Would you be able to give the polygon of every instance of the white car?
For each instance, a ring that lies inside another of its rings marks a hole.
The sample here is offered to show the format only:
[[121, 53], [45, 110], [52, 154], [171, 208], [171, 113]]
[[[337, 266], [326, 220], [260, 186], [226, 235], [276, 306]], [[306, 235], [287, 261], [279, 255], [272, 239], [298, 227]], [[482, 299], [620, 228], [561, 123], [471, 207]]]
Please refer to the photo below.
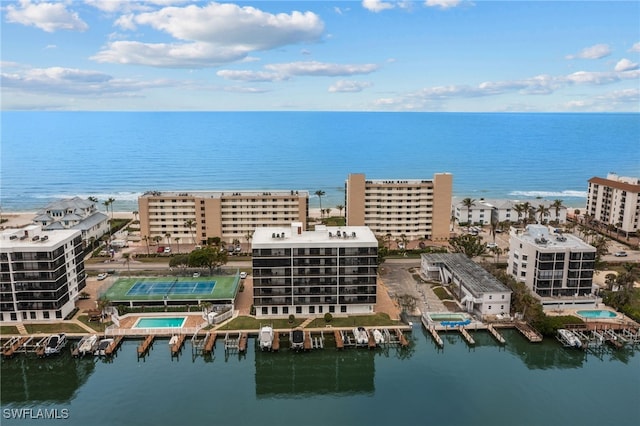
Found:
[[107, 278], [108, 276], [108, 274], [106, 273], [101, 273], [97, 275], [97, 280], [103, 280]]
[[200, 272], [194, 272], [192, 276], [194, 278], [199, 278], [200, 276]]
[[487, 242], [486, 247], [490, 249], [492, 248], [496, 248], [499, 246], [495, 243], [488, 243]]
[[614, 256], [617, 257], [626, 257], [627, 255], [628, 254], [624, 251], [621, 251], [614, 253]]
[[164, 249], [164, 253], [166, 254], [170, 254], [171, 252], [171, 248], [169, 247], [165, 247]]
[[245, 279], [247, 277], [247, 273], [245, 272], [240, 272], [240, 277], [241, 279]]

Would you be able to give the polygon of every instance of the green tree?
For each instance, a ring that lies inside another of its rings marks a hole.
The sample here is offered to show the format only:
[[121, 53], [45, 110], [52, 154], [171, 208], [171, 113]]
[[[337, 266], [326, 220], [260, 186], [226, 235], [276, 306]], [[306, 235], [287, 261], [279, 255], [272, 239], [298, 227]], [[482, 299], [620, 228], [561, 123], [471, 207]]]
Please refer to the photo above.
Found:
[[562, 205], [563, 201], [564, 200], [557, 199], [556, 200], [555, 199], [551, 205], [551, 208], [553, 208], [555, 212], [555, 220], [558, 221], [559, 221], [559, 215], [560, 209], [564, 206]]
[[179, 255], [180, 251], [180, 243], [181, 237], [177, 236], [179, 237], [175, 237], [174, 240], [176, 242], [177, 246], [177, 252]]
[[227, 252], [220, 248], [222, 247], [209, 245], [200, 249], [196, 249], [189, 254], [188, 261], [188, 265], [191, 267], [205, 267], [209, 268], [209, 273], [213, 275], [213, 270], [227, 263]]
[[523, 225], [526, 229], [526, 226], [529, 222], [531, 220], [533, 209], [530, 203], [528, 202], [524, 202], [523, 204], [522, 202], [523, 216]]
[[131, 277], [130, 268], [131, 257], [131, 253], [124, 253], [122, 254], [123, 258], [123, 262], [126, 264], [129, 278]]
[[539, 204], [539, 205], [536, 211], [540, 218], [539, 223], [542, 224], [544, 223], [544, 216], [549, 214], [549, 208], [547, 207], [543, 204]]
[[171, 234], [168, 232], [167, 231], [164, 235], [164, 237], [165, 237], [167, 241], [167, 245], [171, 246], [170, 237], [171, 239]]
[[147, 255], [150, 256], [149, 239], [150, 238], [146, 235], [145, 234], [142, 238], [143, 241], [145, 242], [147, 250]]
[[187, 254], [178, 254], [180, 255], [173, 256], [170, 258], [169, 265], [171, 267], [182, 267], [189, 266], [189, 255]]
[[194, 233], [194, 229], [196, 225], [195, 221], [193, 219], [189, 219], [185, 221], [184, 226], [188, 228], [192, 238], [192, 243], [196, 245], [196, 241]]
[[455, 237], [449, 239], [449, 243], [455, 253], [464, 253], [467, 257], [471, 258], [482, 255], [486, 252], [486, 247], [482, 240], [482, 236], [476, 236], [469, 234], [465, 234]]
[[468, 225], [471, 225], [471, 207], [476, 206], [475, 201], [477, 200], [470, 198], [466, 198], [462, 200], [462, 205], [466, 207], [467, 209], [467, 221]]
[[523, 204], [517, 204], [515, 205], [514, 206], [514, 210], [516, 211], [518, 219], [518, 224], [521, 220], [521, 218], [524, 212], [524, 208]]
[[322, 202], [322, 198], [325, 194], [325, 191], [321, 190], [317, 190], [316, 192], [315, 190], [315, 195], [318, 196], [320, 209], [321, 211], [321, 217], [323, 217]]
[[335, 207], [339, 210], [339, 214], [342, 215], [342, 211], [344, 210], [344, 205], [338, 205]]

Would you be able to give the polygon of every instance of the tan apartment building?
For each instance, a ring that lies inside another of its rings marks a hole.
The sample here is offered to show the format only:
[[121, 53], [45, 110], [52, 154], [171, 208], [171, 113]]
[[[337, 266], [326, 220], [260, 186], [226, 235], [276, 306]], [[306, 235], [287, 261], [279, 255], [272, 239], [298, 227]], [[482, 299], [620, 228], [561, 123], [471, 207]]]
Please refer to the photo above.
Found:
[[620, 177], [615, 174], [611, 173], [606, 178], [592, 177], [589, 181], [586, 210], [586, 213], [596, 220], [607, 225], [613, 225], [619, 230], [628, 233], [634, 233], [638, 231], [640, 214], [640, 178]]
[[205, 244], [208, 238], [219, 237], [225, 242], [230, 243], [237, 239], [242, 243], [249, 242], [249, 237], [257, 227], [267, 227], [290, 226], [291, 222], [301, 222], [306, 230], [309, 196], [308, 191], [288, 190], [273, 190], [269, 191], [233, 191], [147, 192], [138, 198], [141, 236], [152, 240], [156, 237], [161, 237], [163, 242], [169, 241], [173, 244], [176, 238], [180, 238], [179, 243], [194, 244]]
[[433, 179], [393, 180], [367, 180], [364, 174], [350, 174], [345, 184], [345, 196], [347, 226], [368, 226], [377, 236], [390, 235], [397, 238], [403, 235], [409, 240], [424, 239], [436, 241], [448, 240], [450, 233], [450, 227], [453, 176], [448, 173], [434, 174]]

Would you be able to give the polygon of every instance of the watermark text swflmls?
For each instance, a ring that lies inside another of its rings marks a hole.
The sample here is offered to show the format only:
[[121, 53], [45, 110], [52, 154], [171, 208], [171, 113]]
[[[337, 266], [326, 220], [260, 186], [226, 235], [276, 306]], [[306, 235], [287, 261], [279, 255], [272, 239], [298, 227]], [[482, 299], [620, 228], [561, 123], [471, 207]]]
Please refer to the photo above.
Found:
[[47, 408], [42, 409], [26, 408], [18, 408], [12, 409], [6, 408], [2, 410], [2, 418], [7, 419], [13, 419], [36, 420], [41, 419], [45, 420], [58, 419], [64, 420], [70, 417], [69, 409], [65, 408], [60, 409], [54, 408], [47, 409]]

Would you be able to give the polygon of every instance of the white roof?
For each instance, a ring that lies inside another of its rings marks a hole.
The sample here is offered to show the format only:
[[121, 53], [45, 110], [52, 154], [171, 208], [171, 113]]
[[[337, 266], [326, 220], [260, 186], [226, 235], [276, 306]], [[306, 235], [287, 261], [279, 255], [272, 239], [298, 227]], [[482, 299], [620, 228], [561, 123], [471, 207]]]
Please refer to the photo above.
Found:
[[252, 247], [265, 248], [286, 246], [291, 247], [297, 246], [304, 247], [334, 247], [338, 246], [349, 247], [377, 247], [378, 242], [374, 234], [369, 227], [363, 226], [331, 226], [317, 225], [315, 231], [306, 231], [302, 230], [302, 224], [297, 222], [288, 227], [267, 227], [257, 228], [253, 234], [252, 243]]

